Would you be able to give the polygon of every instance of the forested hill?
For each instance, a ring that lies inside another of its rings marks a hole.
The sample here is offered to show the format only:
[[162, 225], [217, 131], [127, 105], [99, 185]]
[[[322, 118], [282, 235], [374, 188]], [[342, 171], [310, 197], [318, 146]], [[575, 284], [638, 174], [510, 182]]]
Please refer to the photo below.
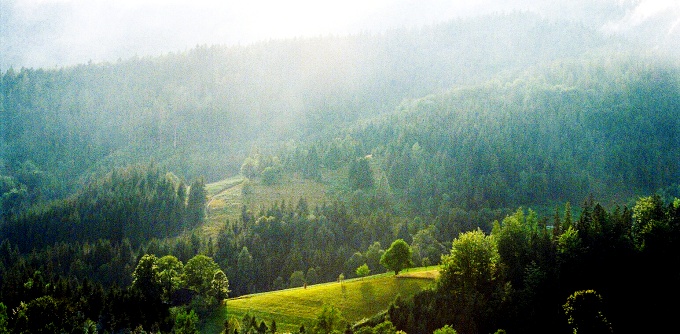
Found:
[[[410, 300], [397, 300], [388, 312], [396, 327], [409, 333], [429, 333], [451, 323], [462, 333], [487, 333], [502, 327], [511, 332], [572, 332], [571, 298], [601, 298], [591, 288], [605, 296], [616, 327], [641, 331], [672, 326], [679, 291], [680, 197], [680, 63], [672, 34], [640, 43], [641, 34], [604, 34], [595, 24], [554, 21], [523, 13], [463, 19], [425, 28], [348, 36], [271, 41], [245, 46], [202, 46], [180, 53], [51, 69], [5, 69], [0, 76], [0, 333], [9, 328], [19, 332], [69, 332], [196, 331], [198, 322], [219, 308], [225, 297], [330, 281], [416, 265], [444, 264], [437, 285]], [[254, 316], [244, 319], [244, 333], [254, 333]], [[393, 253], [403, 253], [405, 261], [391, 266]], [[234, 321], [228, 319], [224, 332], [235, 333]], [[263, 321], [257, 333], [270, 333]], [[305, 333], [332, 333], [315, 328]]]
[[392, 110], [405, 98], [417, 98], [456, 86], [482, 83], [501, 73], [515, 73], [533, 65], [547, 63], [563, 57], [578, 57], [590, 51], [618, 42], [580, 24], [548, 21], [529, 14], [518, 14], [459, 20], [426, 28], [342, 37], [325, 37], [265, 42], [246, 46], [199, 46], [189, 51], [152, 58], [134, 58], [111, 63], [97, 63], [57, 69], [6, 69], [2, 75], [0, 94], [2, 123], [0, 174], [13, 177], [15, 182], [23, 184], [31, 198], [55, 198], [73, 192], [92, 173], [103, 175], [116, 166], [121, 167], [150, 160], [186, 179], [203, 175], [210, 181], [236, 173], [254, 142], [265, 148], [273, 142], [322, 138], [328, 129], [341, 128], [359, 119]]
[[319, 142], [316, 149], [328, 165], [348, 142], [371, 155], [383, 193], [399, 195], [398, 200], [424, 216], [446, 215], [452, 206], [467, 209], [493, 208], [552, 204], [567, 201], [580, 202], [590, 194], [607, 203], [625, 203], [636, 196], [661, 191], [677, 196], [677, 183], [680, 176], [680, 121], [680, 76], [677, 65], [641, 57], [616, 56], [581, 60], [565, 60], [534, 68], [507, 80], [500, 79], [403, 102], [395, 111], [338, 132], [336, 137]]

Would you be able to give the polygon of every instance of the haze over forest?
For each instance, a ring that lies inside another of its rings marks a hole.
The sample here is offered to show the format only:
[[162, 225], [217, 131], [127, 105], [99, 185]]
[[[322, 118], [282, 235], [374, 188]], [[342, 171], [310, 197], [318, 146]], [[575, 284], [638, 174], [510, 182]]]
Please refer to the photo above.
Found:
[[140, 1], [8, 0], [0, 3], [0, 69], [28, 67], [53, 67], [105, 61], [111, 62], [136, 56], [156, 56], [170, 52], [185, 51], [199, 45], [243, 45], [275, 39], [300, 37], [337, 36], [369, 32], [378, 33], [397, 28], [417, 28], [458, 18], [517, 12], [530, 12], [551, 20], [579, 22], [604, 33], [623, 34], [635, 34], [641, 31], [652, 32], [656, 37], [649, 42], [654, 43], [666, 38], [677, 40], [680, 5], [670, 0], [634, 0], [556, 1], [550, 0], [528, 1], [518, 0], [446, 1], [438, 0], [416, 1], [408, 0], [386, 1], [311, 1], [299, 0], [283, 3], [275, 1]]
[[[171, 332], [276, 333], [276, 322], [304, 333], [464, 333], [542, 333], [654, 331], [672, 327], [680, 295], [680, 42], [680, 3], [662, 0], [526, 1], [298, 1], [280, 2], [11, 0], [0, 2], [0, 332]], [[369, 300], [348, 307], [380, 309], [373, 317], [356, 322], [338, 316], [333, 304], [296, 319], [258, 309], [237, 319], [223, 304], [223, 299], [364, 276], [431, 264], [439, 274], [431, 287], [380, 306]]]

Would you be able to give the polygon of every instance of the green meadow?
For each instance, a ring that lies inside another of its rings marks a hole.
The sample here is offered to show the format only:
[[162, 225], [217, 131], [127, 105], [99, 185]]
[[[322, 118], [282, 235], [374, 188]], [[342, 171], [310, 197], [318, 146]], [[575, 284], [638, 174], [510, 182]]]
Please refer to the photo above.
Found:
[[428, 267], [426, 268], [416, 268], [405, 271], [396, 276], [392, 273], [371, 276], [367, 277], [328, 283], [244, 296], [236, 298], [228, 299], [225, 304], [205, 322], [202, 332], [207, 333], [218, 333], [222, 330], [224, 321], [232, 316], [241, 321], [244, 315], [249, 314], [257, 318], [258, 323], [263, 320], [269, 325], [275, 319], [278, 332], [297, 332], [302, 324], [307, 328], [311, 328], [316, 317], [325, 303], [339, 309], [344, 319], [351, 324], [360, 320], [371, 317], [387, 309], [397, 296], [409, 297], [433, 284], [438, 272], [438, 267]]

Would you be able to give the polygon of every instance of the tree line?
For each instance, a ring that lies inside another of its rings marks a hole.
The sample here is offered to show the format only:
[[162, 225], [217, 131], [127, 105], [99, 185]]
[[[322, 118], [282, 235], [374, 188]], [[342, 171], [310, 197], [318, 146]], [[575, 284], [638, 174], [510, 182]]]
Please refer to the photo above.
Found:
[[609, 211], [591, 198], [584, 202], [579, 218], [572, 218], [568, 204], [563, 212], [556, 210], [554, 217], [539, 218], [533, 211], [520, 209], [500, 221], [496, 221], [490, 234], [479, 230], [462, 233], [453, 242], [450, 252], [442, 258], [441, 276], [433, 288], [417, 294], [411, 300], [397, 299], [387, 312], [396, 328], [411, 333], [429, 333], [448, 324], [459, 333], [488, 333], [501, 329], [508, 332], [537, 333], [548, 331], [558, 333], [602, 333], [648, 331], [660, 331], [673, 325], [673, 315], [679, 309], [673, 303], [680, 295], [676, 282], [680, 260], [677, 251], [680, 239], [680, 200], [665, 201], [658, 195], [639, 197], [632, 208], [616, 206]]

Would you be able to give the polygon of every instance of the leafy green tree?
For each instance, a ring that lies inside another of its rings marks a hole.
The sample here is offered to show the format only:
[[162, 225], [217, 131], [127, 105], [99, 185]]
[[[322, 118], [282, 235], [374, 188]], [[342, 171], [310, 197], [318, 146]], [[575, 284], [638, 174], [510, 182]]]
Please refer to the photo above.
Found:
[[259, 174], [259, 170], [258, 161], [254, 159], [251, 157], [247, 157], [244, 161], [242, 165], [240, 170], [241, 174], [247, 178], [254, 178], [258, 176]]
[[370, 269], [369, 269], [367, 264], [364, 263], [364, 264], [358, 267], [355, 272], [358, 277], [364, 277], [369, 275], [370, 273]]
[[[381, 270], [380, 261], [384, 253], [380, 241], [376, 241], [369, 246], [365, 254], [366, 262], [371, 270], [375, 272], [382, 272]], [[352, 269], [356, 267], [352, 267]]]
[[568, 297], [567, 301], [563, 306], [569, 325], [571, 325], [575, 334], [580, 333], [588, 333], [599, 334], [612, 333], [611, 325], [603, 313], [603, 303], [602, 298], [598, 293], [593, 290], [578, 290]]
[[451, 307], [456, 310], [457, 316], [464, 320], [456, 324], [458, 329], [465, 332], [484, 332], [493, 328], [494, 308], [499, 307], [508, 295], [507, 287], [502, 280], [498, 279], [499, 256], [495, 240], [491, 235], [487, 236], [478, 228], [474, 231], [463, 233], [453, 241], [451, 253], [442, 258], [442, 267], [437, 284], [437, 291], [456, 302]]
[[633, 208], [633, 224], [631, 228], [631, 233], [636, 246], [639, 250], [644, 250], [649, 241], [668, 233], [668, 224], [665, 215], [664, 206], [661, 198], [658, 194], [651, 196], [639, 198]]
[[515, 213], [504, 218], [501, 224], [496, 223], [492, 233], [496, 241], [500, 259], [505, 265], [507, 272], [507, 277], [515, 287], [520, 288], [524, 278], [524, 271], [531, 258], [531, 254], [530, 235], [532, 231], [521, 207]]
[[340, 310], [335, 307], [335, 306], [324, 304], [321, 311], [317, 316], [314, 327], [314, 332], [320, 334], [327, 334], [331, 333], [335, 330], [339, 330], [342, 326], [342, 322], [344, 322], [344, 319], [341, 314]]
[[195, 291], [204, 296], [207, 296], [212, 287], [212, 281], [216, 272], [220, 270], [219, 266], [215, 263], [213, 259], [205, 255], [199, 254], [188, 260], [184, 268], [184, 278], [183, 280], [186, 287]]
[[182, 262], [172, 255], [166, 255], [157, 260], [156, 263], [159, 281], [162, 288], [162, 296], [164, 301], [168, 302], [172, 296], [173, 293], [180, 287], [184, 270]]
[[51, 333], [68, 332], [69, 320], [59, 306], [56, 300], [51, 296], [43, 296], [26, 303], [21, 303], [16, 312], [16, 319], [15, 331], [19, 333]]
[[454, 329], [449, 325], [445, 325], [445, 326], [434, 331], [433, 334], [457, 334], [456, 330]]
[[138, 291], [149, 301], [153, 301], [160, 300], [161, 296], [162, 288], [157, 265], [158, 260], [154, 254], [145, 254], [140, 259], [132, 275], [133, 279], [132, 284], [132, 288]]
[[386, 268], [395, 272], [395, 275], [398, 275], [400, 271], [411, 266], [412, 264], [412, 251], [410, 246], [402, 239], [396, 239], [391, 245], [385, 252], [380, 259], [380, 263]]
[[7, 308], [1, 301], [0, 303], [0, 334], [9, 334], [10, 332], [8, 327], [8, 323]]
[[[356, 252], [352, 254], [352, 256], [345, 262], [344, 266], [345, 272], [351, 272], [355, 270], [360, 266], [365, 263], [367, 263], [367, 261], [363, 254], [360, 252]], [[378, 260], [379, 262], [379, 256], [378, 258], [377, 256]]]
[[214, 272], [213, 278], [211, 282], [211, 292], [218, 302], [220, 302], [228, 297], [229, 289], [229, 282], [225, 274], [222, 270], [219, 269]]
[[450, 254], [443, 257], [441, 275], [438, 281], [439, 286], [444, 290], [454, 289], [456, 291], [471, 291], [483, 288], [496, 279], [496, 271], [498, 267], [499, 256], [495, 240], [491, 236], [487, 236], [479, 229], [474, 231], [463, 233], [453, 241], [453, 245]]
[[28, 191], [25, 185], [20, 183], [13, 177], [0, 175], [0, 221], [4, 218], [18, 213], [24, 209], [25, 203], [28, 199]]
[[388, 319], [374, 327], [374, 333], [377, 334], [394, 334], [398, 331], [397, 330], [393, 323]]
[[180, 334], [194, 334], [199, 333], [198, 329], [199, 319], [197, 314], [192, 310], [188, 312], [185, 310], [181, 310], [176, 316], [175, 320], [175, 324], [173, 328], [173, 333]]
[[558, 255], [558, 257], [564, 261], [569, 260], [573, 260], [580, 256], [582, 247], [582, 243], [578, 231], [571, 226], [569, 226], [558, 238], [556, 242], [556, 248]]
[[242, 188], [241, 192], [242, 196], [246, 197], [252, 194], [253, 192], [253, 186], [251, 181], [249, 180], [251, 179], [245, 179], [242, 183]]
[[279, 183], [281, 179], [282, 175], [282, 171], [279, 167], [271, 166], [270, 166], [265, 168], [262, 172], [262, 182], [264, 185], [271, 186]]

